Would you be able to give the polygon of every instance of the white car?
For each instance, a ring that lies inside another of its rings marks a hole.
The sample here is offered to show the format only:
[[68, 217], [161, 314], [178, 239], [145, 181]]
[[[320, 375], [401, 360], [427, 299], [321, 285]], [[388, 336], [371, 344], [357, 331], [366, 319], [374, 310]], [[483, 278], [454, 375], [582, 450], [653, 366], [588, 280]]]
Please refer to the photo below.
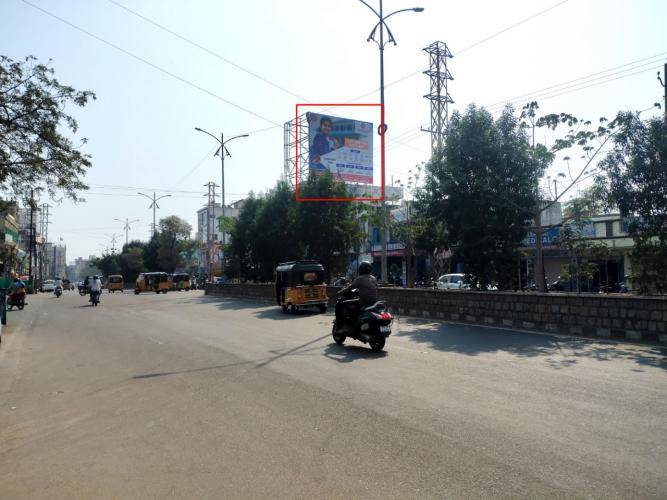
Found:
[[44, 280], [42, 284], [41, 291], [44, 292], [54, 292], [55, 288], [55, 281], [53, 280]]
[[465, 281], [465, 275], [460, 273], [455, 273], [453, 274], [447, 274], [440, 277], [438, 279], [436, 282], [436, 288], [441, 290], [452, 289], [469, 289], [470, 285]]

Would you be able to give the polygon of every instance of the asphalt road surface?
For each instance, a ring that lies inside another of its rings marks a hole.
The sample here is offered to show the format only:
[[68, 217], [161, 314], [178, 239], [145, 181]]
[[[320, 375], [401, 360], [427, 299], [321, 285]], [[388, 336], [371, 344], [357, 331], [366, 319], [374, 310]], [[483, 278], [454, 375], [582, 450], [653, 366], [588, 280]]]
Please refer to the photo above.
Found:
[[248, 302], [207, 298], [200, 292], [172, 292], [166, 295], [103, 294], [101, 307], [91, 308], [84, 298], [70, 292], [58, 299], [49, 294], [30, 298], [25, 311], [9, 313], [9, 325], [3, 329], [0, 350], [0, 498], [493, 498], [667, 498], [667, 353], [659, 348], [522, 333], [400, 318], [383, 354], [375, 354], [355, 340], [340, 348], [331, 341], [331, 315], [310, 314], [284, 315], [277, 307]]

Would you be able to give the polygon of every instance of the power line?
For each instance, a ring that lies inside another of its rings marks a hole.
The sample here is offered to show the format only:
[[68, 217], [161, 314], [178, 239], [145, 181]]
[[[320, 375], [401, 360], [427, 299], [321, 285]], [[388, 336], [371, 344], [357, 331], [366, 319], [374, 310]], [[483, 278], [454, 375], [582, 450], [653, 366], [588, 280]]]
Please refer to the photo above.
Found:
[[137, 55], [78, 26], [55, 14], [34, 4], [28, 0], [20, 0], [24, 3], [59, 21], [116, 50], [142, 63], [147, 65], [160, 72], [168, 76], [200, 91], [225, 103], [271, 124], [275, 126], [282, 127], [282, 125], [251, 110], [229, 100], [204, 88], [197, 84], [165, 69], [153, 63], [142, 57]]
[[[452, 55], [457, 56], [506, 32], [525, 23], [554, 9], [568, 2], [570, 0], [563, 0], [543, 10], [521, 20], [472, 44], [459, 51]], [[422, 74], [423, 70], [419, 69], [417, 71], [407, 74], [400, 78], [389, 83], [385, 84], [385, 88], [399, 83], [414, 76]], [[347, 102], [353, 102], [368, 96], [372, 95], [380, 89], [374, 89], [374, 90], [361, 95]]]
[[106, 0], [109, 2], [150, 24], [191, 45], [224, 62], [282, 91], [307, 103], [307, 99], [260, 75], [248, 69], [212, 50], [170, 29], [163, 25], [158, 23], [152, 19], [137, 12], [114, 0]]
[[[534, 93], [548, 90], [582, 80], [595, 76], [610, 72], [617, 69], [658, 58], [666, 54], [667, 52], [663, 52], [656, 55], [632, 61], [627, 63], [590, 74], [543, 88], [529, 93], [516, 96], [508, 100], [514, 100], [525, 97], [534, 94]], [[504, 104], [507, 100], [503, 100], [489, 105], [488, 107], [492, 107], [500, 104]], [[657, 61], [653, 61], [644, 65], [637, 66], [637, 68], [645, 65], [652, 64]], [[628, 71], [635, 68], [631, 68], [618, 72]], [[611, 76], [610, 74], [605, 76]], [[606, 77], [604, 76], [600, 78]]]

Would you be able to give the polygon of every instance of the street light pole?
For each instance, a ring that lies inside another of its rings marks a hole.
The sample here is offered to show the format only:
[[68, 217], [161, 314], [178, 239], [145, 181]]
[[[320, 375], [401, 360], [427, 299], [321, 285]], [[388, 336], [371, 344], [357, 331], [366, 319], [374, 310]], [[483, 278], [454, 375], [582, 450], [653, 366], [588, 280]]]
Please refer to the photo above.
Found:
[[[225, 191], [225, 156], [231, 156], [231, 155], [225, 145], [232, 140], [249, 136], [249, 134], [243, 134], [237, 135], [225, 140], [224, 136], [224, 132], [221, 132], [219, 140], [214, 134], [195, 126], [196, 131], [204, 133], [210, 136], [217, 141], [220, 146], [214, 155], [220, 154], [221, 158], [221, 188], [222, 194], [221, 198], [222, 214], [223, 222], [226, 215], [225, 208], [226, 204]], [[222, 233], [222, 239], [223, 249], [226, 244], [226, 233], [223, 226]]]
[[[381, 111], [383, 118], [378, 132], [381, 137], [381, 142], [384, 143], [387, 127], [384, 121], [385, 100], [384, 71], [384, 49], [386, 43], [390, 43], [397, 44], [392, 32], [386, 24], [386, 20], [390, 17], [396, 14], [409, 11], [417, 12], [421, 12], [425, 9], [419, 7], [400, 9], [385, 16], [383, 9], [383, 0], [379, 0], [379, 12], [364, 0], [359, 0], [377, 16], [378, 21], [369, 35], [367, 41], [374, 41], [378, 44], [380, 55], [380, 89]], [[387, 283], [388, 274], [387, 263], [387, 227], [380, 227], [381, 257], [381, 283]], [[384, 223], [388, 218], [386, 213], [386, 203], [383, 199], [381, 217]], [[380, 28], [379, 33], [379, 41], [375, 40], [375, 34], [378, 27]], [[382, 183], [382, 191], [384, 194], [385, 188], [385, 181], [383, 172]], [[385, 28], [387, 31], [388, 39], [385, 43], [384, 34]]]
[[124, 220], [116, 218], [113, 220], [120, 222], [124, 224], [124, 228], [126, 235], [126, 246], [128, 245], [129, 241], [129, 233], [130, 225], [136, 222], [140, 222], [140, 219], [137, 219], [130, 221], [128, 217]]
[[152, 236], [155, 236], [156, 232], [156, 208], [158, 209], [160, 208], [157, 201], [163, 198], [170, 197], [172, 196], [169, 194], [156, 197], [156, 193], [154, 192], [152, 197], [146, 194], [138, 192], [138, 194], [147, 198], [152, 201], [148, 208], [153, 208], [153, 227]]

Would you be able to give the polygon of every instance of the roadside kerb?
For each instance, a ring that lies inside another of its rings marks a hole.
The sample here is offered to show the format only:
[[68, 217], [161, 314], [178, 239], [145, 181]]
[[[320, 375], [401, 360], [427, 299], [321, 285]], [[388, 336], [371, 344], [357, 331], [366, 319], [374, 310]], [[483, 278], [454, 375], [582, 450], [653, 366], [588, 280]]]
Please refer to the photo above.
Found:
[[[610, 339], [667, 344], [667, 297], [623, 295], [586, 295], [555, 293], [486, 292], [459, 290], [410, 289], [398, 288], [379, 288], [380, 300], [386, 300], [393, 309], [402, 315], [510, 329], [527, 330], [603, 339]], [[275, 289], [273, 284], [230, 284], [218, 285], [207, 284], [206, 295], [275, 302]], [[338, 287], [328, 287], [328, 295], [332, 306]]]

